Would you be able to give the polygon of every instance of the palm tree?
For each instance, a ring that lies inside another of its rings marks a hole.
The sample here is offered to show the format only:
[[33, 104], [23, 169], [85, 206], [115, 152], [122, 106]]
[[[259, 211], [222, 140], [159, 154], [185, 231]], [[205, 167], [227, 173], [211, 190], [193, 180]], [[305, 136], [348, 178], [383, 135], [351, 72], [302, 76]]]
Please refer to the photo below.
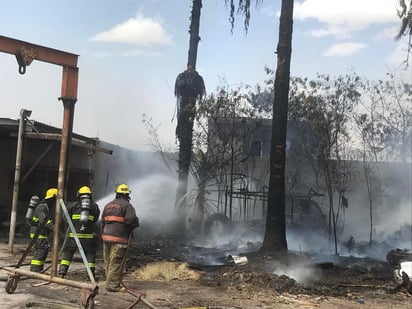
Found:
[[[196, 113], [196, 101], [201, 99], [205, 93], [205, 87], [203, 79], [196, 70], [196, 65], [198, 44], [200, 40], [199, 33], [200, 16], [202, 4], [202, 0], [193, 0], [192, 5], [191, 18], [191, 22], [189, 30], [190, 36], [187, 69], [177, 76], [175, 84], [175, 95], [177, 98], [177, 107], [178, 113], [177, 118], [176, 136], [179, 142], [178, 177], [178, 186], [176, 196], [176, 201], [175, 206], [180, 205], [186, 194], [188, 181], [188, 174], [192, 156], [193, 132], [193, 123]], [[182, 212], [177, 210], [177, 218], [179, 227], [182, 227]]]
[[287, 122], [290, 73], [291, 50], [293, 26], [293, 14], [294, 0], [282, 0], [279, 28], [279, 39], [277, 49], [277, 66], [274, 85], [274, 94], [272, 124], [272, 132], [270, 162], [270, 175], [268, 195], [268, 209], [266, 223], [266, 229], [263, 243], [261, 251], [287, 251], [285, 210], [285, 178], [286, 144]]
[[[263, 244], [260, 251], [263, 252], [287, 251], [285, 208], [285, 184], [286, 138], [289, 88], [290, 70], [291, 49], [293, 26], [293, 16], [294, 0], [282, 0], [279, 30], [279, 40], [277, 48], [277, 66], [274, 85], [275, 85], [275, 92], [273, 104], [272, 133], [270, 161], [270, 174], [268, 198], [268, 209], [266, 223], [266, 229]], [[239, 0], [238, 8], [237, 12], [241, 12], [245, 17], [245, 30], [247, 31], [249, 25], [250, 11], [250, 0]], [[226, 4], [230, 6], [230, 20], [233, 29], [235, 7], [234, 0], [226, 0]], [[263, 0], [256, 0], [256, 5], [260, 4]]]

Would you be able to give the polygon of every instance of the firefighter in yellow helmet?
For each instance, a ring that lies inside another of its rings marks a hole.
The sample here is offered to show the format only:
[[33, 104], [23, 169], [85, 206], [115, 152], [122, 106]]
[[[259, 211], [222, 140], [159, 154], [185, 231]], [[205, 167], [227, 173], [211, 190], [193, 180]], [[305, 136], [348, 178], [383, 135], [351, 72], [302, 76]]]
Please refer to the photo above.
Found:
[[106, 276], [106, 290], [110, 292], [121, 292], [126, 290], [121, 285], [122, 270], [121, 268], [123, 259], [125, 255], [134, 229], [139, 226], [139, 221], [134, 208], [130, 201], [130, 190], [127, 184], [120, 184], [116, 189], [116, 194], [115, 199], [107, 204], [104, 208], [102, 215], [102, 230], [103, 252]]
[[40, 272], [43, 270], [50, 246], [49, 245], [48, 236], [52, 233], [53, 229], [53, 222], [54, 210], [56, 202], [58, 191], [56, 188], [51, 188], [46, 191], [46, 195], [35, 208], [33, 212], [33, 216], [30, 223], [30, 238], [34, 237], [38, 229], [39, 229], [37, 238], [34, 245], [34, 254], [32, 260], [31, 259], [30, 271], [35, 272]]
[[[77, 201], [72, 203], [68, 203], [67, 208], [77, 235], [83, 249], [90, 269], [93, 275], [95, 276], [95, 266], [96, 254], [98, 245], [96, 235], [96, 223], [100, 215], [100, 210], [97, 204], [93, 201], [91, 189], [87, 186], [82, 186], [77, 193]], [[69, 230], [68, 238], [62, 253], [58, 274], [62, 277], [66, 275], [72, 260], [74, 254], [78, 248], [74, 238], [74, 234]]]

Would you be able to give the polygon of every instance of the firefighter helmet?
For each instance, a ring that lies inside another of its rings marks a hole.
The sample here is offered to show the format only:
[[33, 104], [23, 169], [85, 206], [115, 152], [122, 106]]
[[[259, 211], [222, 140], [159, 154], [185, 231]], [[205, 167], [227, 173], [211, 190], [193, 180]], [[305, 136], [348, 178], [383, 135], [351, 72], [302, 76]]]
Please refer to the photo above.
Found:
[[119, 184], [121, 185], [118, 185], [116, 189], [116, 193], [123, 194], [130, 194], [131, 192], [128, 186], [129, 185], [123, 184]]
[[53, 197], [57, 196], [58, 192], [58, 189], [54, 188], [51, 188], [47, 190], [45, 198], [46, 200], [49, 199], [53, 198]]
[[86, 194], [91, 195], [92, 193], [91, 189], [89, 188], [91, 187], [85, 186], [81, 187], [78, 191], [78, 195], [81, 196], [79, 195], [84, 195]]

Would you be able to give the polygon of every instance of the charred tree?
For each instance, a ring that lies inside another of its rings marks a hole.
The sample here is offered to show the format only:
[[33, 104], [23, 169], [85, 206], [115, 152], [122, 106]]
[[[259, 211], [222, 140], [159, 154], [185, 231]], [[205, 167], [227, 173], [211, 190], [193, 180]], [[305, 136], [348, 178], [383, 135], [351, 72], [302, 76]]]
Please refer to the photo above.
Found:
[[178, 175], [178, 186], [176, 196], [176, 201], [178, 225], [182, 226], [183, 213], [179, 211], [187, 191], [188, 177], [192, 154], [193, 135], [193, 124], [196, 113], [196, 102], [204, 96], [205, 92], [205, 88], [203, 79], [196, 70], [196, 65], [198, 45], [200, 40], [199, 33], [200, 17], [202, 4], [202, 0], [193, 0], [191, 15], [191, 22], [189, 30], [190, 36], [188, 56], [187, 69], [177, 76], [175, 84], [175, 95], [177, 98], [177, 109], [178, 113], [177, 118], [176, 136], [179, 142]]
[[[290, 66], [293, 25], [293, 16], [294, 0], [282, 0], [281, 5], [281, 11], [279, 29], [279, 40], [277, 48], [277, 67], [275, 76], [274, 89], [275, 94], [273, 104], [272, 133], [270, 161], [270, 174], [268, 198], [268, 209], [266, 223], [266, 229], [263, 244], [260, 250], [262, 252], [287, 251], [285, 207], [285, 183], [286, 143], [289, 86], [290, 76]], [[245, 21], [244, 25], [247, 33], [249, 25], [251, 0], [239, 0], [237, 12], [245, 15]], [[229, 20], [233, 30], [234, 24], [234, 15], [236, 11], [234, 1], [236, 0], [225, 0], [226, 5], [228, 5], [230, 10], [230, 15]], [[263, 0], [256, 0], [256, 5], [262, 4]]]
[[288, 104], [291, 52], [293, 25], [293, 14], [294, 0], [282, 0], [279, 28], [279, 40], [277, 48], [277, 66], [274, 85], [275, 89], [273, 105], [272, 132], [270, 162], [270, 174], [268, 198], [268, 208], [266, 222], [266, 229], [262, 246], [261, 251], [287, 251], [285, 208], [285, 173], [286, 151], [286, 143]]

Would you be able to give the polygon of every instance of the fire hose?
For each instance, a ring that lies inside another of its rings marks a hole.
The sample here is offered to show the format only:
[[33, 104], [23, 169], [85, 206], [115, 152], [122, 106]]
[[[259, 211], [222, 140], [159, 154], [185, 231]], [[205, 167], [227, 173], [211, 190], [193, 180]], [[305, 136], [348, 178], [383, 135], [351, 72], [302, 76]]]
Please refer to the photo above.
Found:
[[76, 307], [68, 305], [55, 303], [41, 302], [29, 302], [25, 304], [27, 308], [40, 308], [59, 309], [75, 309], [79, 307]]
[[130, 246], [133, 235], [133, 233], [132, 232], [129, 236], [128, 242], [127, 246], [126, 251], [122, 259], [120, 267], [121, 273], [120, 277], [120, 281], [121, 285], [125, 288], [127, 293], [128, 293], [136, 298], [134, 302], [125, 309], [130, 309], [132, 308], [140, 301], [150, 308], [153, 309], [157, 309], [157, 307], [152, 304], [148, 301], [144, 299], [145, 295], [146, 295], [144, 292], [131, 290], [129, 287], [127, 287], [123, 280], [123, 270], [125, 266], [128, 250]]

